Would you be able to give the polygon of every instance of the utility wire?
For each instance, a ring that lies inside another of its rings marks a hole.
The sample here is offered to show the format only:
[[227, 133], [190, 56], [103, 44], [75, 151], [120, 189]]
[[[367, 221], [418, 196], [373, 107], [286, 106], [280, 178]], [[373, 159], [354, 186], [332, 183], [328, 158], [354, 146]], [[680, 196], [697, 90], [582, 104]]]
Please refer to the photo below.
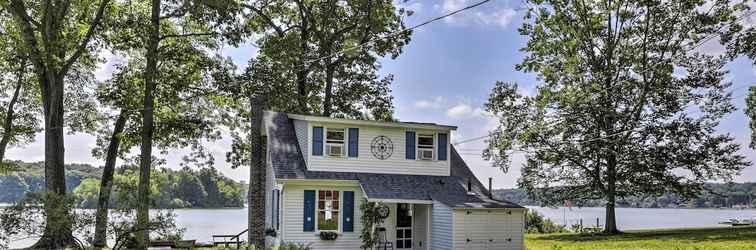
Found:
[[479, 2], [448, 13], [425, 21], [421, 23], [408, 28], [403, 29], [387, 35], [382, 37], [376, 38], [361, 44], [354, 47], [349, 47], [334, 53], [317, 58], [305, 61], [305, 63], [310, 63], [317, 62], [321, 60], [337, 56], [339, 56], [344, 53], [372, 44], [378, 41], [396, 36], [401, 34], [421, 27], [429, 24], [452, 16], [465, 11], [475, 8], [491, 1], [492, 0], [484, 0]]

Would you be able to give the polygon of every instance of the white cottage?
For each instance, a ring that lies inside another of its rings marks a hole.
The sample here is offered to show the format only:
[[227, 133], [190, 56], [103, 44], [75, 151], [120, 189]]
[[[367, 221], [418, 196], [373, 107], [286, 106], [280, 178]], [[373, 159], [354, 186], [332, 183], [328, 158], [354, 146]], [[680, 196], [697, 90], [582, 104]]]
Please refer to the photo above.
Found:
[[[426, 123], [365, 121], [290, 114], [266, 111], [264, 133], [267, 138], [267, 150], [266, 225], [277, 232], [275, 237], [268, 237], [270, 243], [288, 242], [309, 244], [314, 249], [360, 249], [362, 242], [360, 238], [362, 228], [360, 206], [364, 201], [380, 202], [385, 220], [381, 226], [387, 249], [523, 249], [524, 208], [514, 203], [490, 198], [489, 192], [473, 174], [451, 144], [451, 132], [457, 127]], [[322, 240], [319, 232], [334, 232], [338, 237], [334, 240]]]

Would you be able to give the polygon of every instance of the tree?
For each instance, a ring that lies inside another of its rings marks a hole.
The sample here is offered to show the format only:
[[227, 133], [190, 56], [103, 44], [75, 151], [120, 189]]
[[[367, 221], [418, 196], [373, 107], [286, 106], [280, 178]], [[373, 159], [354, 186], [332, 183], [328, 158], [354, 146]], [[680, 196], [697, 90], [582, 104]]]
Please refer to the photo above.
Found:
[[[376, 103], [353, 106], [356, 100], [363, 100], [362, 103], [369, 102], [371, 98], [380, 98], [384, 96], [390, 96], [388, 92], [380, 93], [371, 93], [369, 89], [380, 89], [382, 84], [390, 84], [392, 77], [388, 76], [387, 81], [377, 80], [376, 73], [379, 67], [376, 59], [390, 54], [393, 59], [401, 54], [403, 46], [410, 42], [411, 30], [404, 31], [405, 27], [402, 19], [405, 13], [412, 15], [403, 9], [396, 9], [392, 1], [325, 1], [310, 8], [310, 14], [306, 15], [310, 20], [315, 47], [317, 51], [317, 58], [313, 60], [320, 71], [325, 85], [322, 91], [323, 98], [322, 115], [329, 117], [334, 113], [333, 104], [340, 105], [335, 111], [340, 111], [344, 116], [358, 117], [362, 108], [367, 108], [372, 111], [380, 110], [386, 108]], [[386, 118], [378, 114], [377, 119]]]
[[[38, 111], [39, 105], [36, 98], [38, 97], [36, 89], [29, 83], [34, 79], [30, 71], [30, 67], [26, 53], [18, 49], [20, 42], [16, 36], [14, 38], [15, 32], [5, 32], [0, 43], [2, 50], [0, 55], [3, 59], [0, 65], [0, 88], [3, 99], [0, 103], [3, 109], [0, 109], [0, 121], [2, 121], [2, 135], [0, 138], [0, 169], [9, 167], [4, 164], [6, 149], [12, 145], [21, 145], [33, 141], [36, 133], [40, 131]], [[13, 29], [9, 27], [4, 30]]]
[[[64, 113], [65, 79], [72, 68], [83, 59], [87, 60], [92, 47], [90, 43], [95, 37], [98, 27], [105, 15], [109, 0], [92, 1], [59, 1], [43, 0], [35, 1], [5, 0], [0, 3], [5, 11], [11, 14], [33, 68], [41, 95], [45, 132], [45, 183], [46, 191], [54, 195], [62, 196], [66, 194], [64, 159]], [[51, 198], [45, 203], [46, 215], [46, 226], [44, 234], [34, 247], [39, 248], [58, 248], [74, 244], [70, 223], [55, 224], [54, 219], [64, 217], [69, 213], [62, 199]], [[53, 225], [60, 225], [60, 228], [52, 228]]]
[[391, 1], [323, 1], [319, 2], [303, 1], [257, 1], [242, 4], [249, 13], [246, 17], [248, 29], [263, 35], [255, 41], [260, 49], [258, 56], [250, 60], [244, 72], [224, 88], [228, 94], [227, 109], [223, 121], [229, 128], [233, 142], [231, 151], [227, 153], [227, 161], [235, 167], [249, 164], [249, 104], [245, 99], [253, 93], [267, 96], [267, 107], [282, 112], [313, 114], [348, 118], [381, 120], [386, 121], [393, 120], [393, 101], [390, 88], [394, 76], [379, 77], [377, 72], [381, 65], [376, 61], [379, 57], [389, 55], [394, 59], [401, 53], [403, 47], [410, 41], [411, 31], [404, 31], [403, 17], [412, 14], [404, 9], [395, 7]]
[[[204, 151], [201, 143], [203, 139], [213, 140], [219, 138], [219, 133], [215, 129], [213, 116], [215, 108], [211, 97], [215, 91], [213, 77], [220, 74], [214, 70], [223, 68], [226, 61], [208, 55], [210, 51], [218, 48], [220, 39], [229, 22], [234, 21], [235, 5], [226, 1], [152, 0], [130, 5], [124, 21], [118, 24], [118, 30], [113, 38], [115, 50], [124, 51], [131, 57], [128, 64], [122, 68], [124, 73], [118, 83], [126, 82], [126, 87], [114, 86], [113, 90], [121, 99], [113, 100], [113, 104], [122, 111], [141, 111], [141, 121], [137, 121], [139, 139], [133, 140], [133, 133], [122, 136], [129, 139], [122, 147], [128, 148], [137, 140], [141, 147], [139, 160], [140, 168], [137, 209], [137, 229], [142, 225], [145, 230], [137, 232], [138, 248], [146, 248], [149, 232], [147, 227], [150, 202], [150, 176], [152, 166], [161, 162], [153, 162], [153, 147], [160, 147], [163, 151], [174, 146], [191, 147], [193, 158], [210, 158], [208, 162], [194, 162], [198, 164], [212, 164], [212, 157]], [[142, 101], [135, 102], [135, 97]], [[233, 44], [235, 40], [228, 39]]]
[[514, 83], [498, 82], [493, 89], [485, 109], [499, 118], [500, 124], [491, 134], [484, 156], [506, 171], [512, 152], [526, 152], [518, 185], [546, 205], [558, 205], [569, 199], [579, 205], [588, 200], [603, 200], [606, 205], [606, 234], [618, 233], [615, 215], [615, 204], [618, 199], [629, 196], [655, 196], [669, 191], [690, 199], [705, 189], [704, 182], [710, 180], [729, 180], [749, 163], [737, 152], [740, 148], [729, 135], [716, 133], [716, 127], [722, 118], [734, 110], [727, 88], [732, 84], [722, 80], [727, 72], [723, 70], [726, 58], [703, 55], [693, 52], [693, 45], [724, 25], [732, 16], [733, 10], [726, 1], [717, 1], [710, 7], [704, 7], [701, 1], [603, 1], [597, 2], [548, 0], [534, 1], [519, 32], [529, 38], [522, 50], [527, 54], [517, 70], [536, 73], [540, 82], [535, 96], [522, 96]]
[[249, 10], [248, 21], [251, 30], [263, 34], [256, 42], [261, 49], [256, 65], [274, 69], [281, 68], [263, 65], [271, 62], [288, 66], [282, 69], [290, 74], [284, 80], [291, 81], [295, 92], [296, 104], [283, 111], [306, 114], [313, 113], [328, 116], [335, 114], [351, 117], [362, 118], [363, 109], [369, 110], [378, 119], [390, 119], [393, 107], [387, 85], [393, 80], [390, 75], [381, 79], [376, 75], [380, 65], [376, 62], [379, 57], [390, 55], [394, 58], [401, 54], [403, 46], [410, 41], [411, 31], [404, 29], [403, 17], [412, 13], [401, 8], [397, 9], [391, 1], [257, 1], [251, 3], [244, 3], [244, 7]]

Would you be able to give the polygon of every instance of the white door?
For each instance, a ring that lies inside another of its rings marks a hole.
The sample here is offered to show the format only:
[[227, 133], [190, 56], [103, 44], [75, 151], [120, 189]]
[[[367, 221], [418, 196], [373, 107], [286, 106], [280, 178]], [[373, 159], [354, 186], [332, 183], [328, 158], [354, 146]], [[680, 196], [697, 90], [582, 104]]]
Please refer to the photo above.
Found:
[[430, 213], [429, 209], [430, 205], [418, 204], [413, 204], [412, 207], [413, 222], [412, 226], [413, 228], [412, 232], [413, 250], [425, 250], [429, 248], [428, 236], [429, 230], [428, 228], [430, 223]]

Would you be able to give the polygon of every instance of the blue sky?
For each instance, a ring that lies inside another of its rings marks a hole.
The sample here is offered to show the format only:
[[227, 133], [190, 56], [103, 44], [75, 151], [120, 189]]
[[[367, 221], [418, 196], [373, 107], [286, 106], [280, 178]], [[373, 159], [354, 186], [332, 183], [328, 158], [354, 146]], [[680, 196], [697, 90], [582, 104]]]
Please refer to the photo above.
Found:
[[[395, 117], [403, 121], [432, 122], [459, 126], [454, 140], [483, 136], [497, 124], [495, 120], [482, 114], [482, 108], [495, 81], [511, 81], [519, 83], [524, 91], [532, 93], [537, 83], [534, 75], [516, 71], [513, 66], [520, 62], [523, 56], [519, 51], [527, 39], [516, 32], [522, 21], [523, 11], [520, 11], [520, 1], [499, 1], [490, 2], [468, 12], [424, 26], [414, 32], [411, 43], [405, 47], [404, 53], [394, 60], [388, 59], [381, 60], [381, 74], [394, 74], [395, 78], [392, 88], [396, 108]], [[721, 132], [732, 134], [744, 148], [741, 153], [756, 163], [756, 153], [747, 147], [750, 135], [747, 119], [743, 113], [746, 86], [754, 83], [755, 70], [748, 59], [739, 59], [727, 65], [730, 72], [729, 78], [734, 84], [733, 88], [737, 111], [727, 117], [719, 128]], [[484, 183], [488, 177], [494, 177], [494, 187], [513, 187], [519, 174], [521, 156], [516, 156], [509, 173], [505, 173], [479, 158], [480, 150], [485, 147], [482, 141], [476, 141], [456, 146], [472, 170]], [[449, 0], [427, 1], [412, 0], [402, 4], [416, 13], [405, 21], [410, 26], [476, 2], [469, 0]], [[90, 152], [94, 144], [94, 138], [84, 135], [71, 135], [66, 138], [66, 162], [81, 162], [101, 166], [103, 161], [92, 158]], [[225, 153], [230, 147], [229, 140], [224, 140], [208, 144], [216, 159], [216, 167], [225, 174], [237, 180], [247, 180], [248, 168], [231, 169], [225, 165]], [[39, 135], [36, 142], [21, 148], [9, 149], [8, 158], [30, 161], [43, 161], [43, 138]], [[252, 46], [243, 46], [239, 48], [224, 48], [224, 55], [229, 56], [241, 67], [258, 52]], [[756, 167], [750, 166], [735, 181], [756, 181]], [[110, 59], [96, 74], [101, 78], [107, 78], [116, 59]], [[167, 156], [169, 165], [177, 165], [184, 152], [176, 149]], [[722, 50], [713, 41], [699, 49], [703, 52], [718, 53]]]

